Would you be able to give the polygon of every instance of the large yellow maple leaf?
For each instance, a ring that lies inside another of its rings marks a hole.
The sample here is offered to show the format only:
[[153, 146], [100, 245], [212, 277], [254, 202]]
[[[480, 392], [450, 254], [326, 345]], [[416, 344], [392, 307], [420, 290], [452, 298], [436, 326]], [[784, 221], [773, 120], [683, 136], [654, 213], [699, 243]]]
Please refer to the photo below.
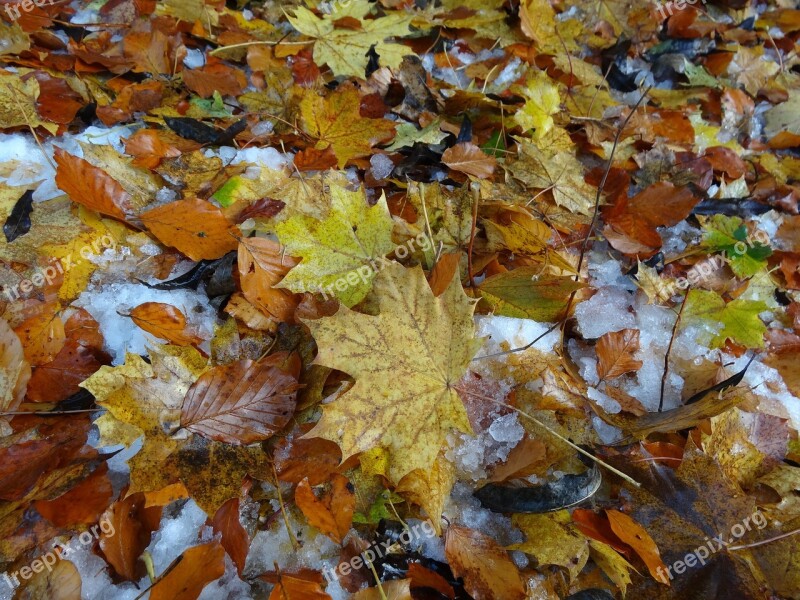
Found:
[[421, 268], [406, 269], [397, 263], [385, 268], [375, 280], [373, 291], [380, 313], [376, 316], [359, 313], [343, 307], [333, 316], [306, 322], [319, 347], [318, 363], [343, 371], [355, 377], [355, 386], [325, 408], [323, 416], [307, 437], [322, 437], [335, 442], [342, 448], [343, 459], [380, 446], [388, 455], [387, 477], [395, 483], [414, 469], [430, 469], [443, 445], [446, 434], [454, 428], [468, 433], [472, 432], [464, 406], [454, 388], [465, 372], [470, 361], [482, 342], [474, 338], [473, 303], [465, 294], [456, 276], [442, 296], [434, 297]]
[[395, 136], [395, 124], [387, 120], [366, 118], [361, 117], [359, 112], [360, 96], [357, 90], [351, 86], [344, 86], [325, 97], [311, 93], [306, 95], [300, 103], [301, 118], [304, 130], [319, 140], [316, 146], [319, 150], [331, 147], [337, 158], [339, 168], [343, 168], [351, 158], [370, 155], [374, 144], [388, 141]]

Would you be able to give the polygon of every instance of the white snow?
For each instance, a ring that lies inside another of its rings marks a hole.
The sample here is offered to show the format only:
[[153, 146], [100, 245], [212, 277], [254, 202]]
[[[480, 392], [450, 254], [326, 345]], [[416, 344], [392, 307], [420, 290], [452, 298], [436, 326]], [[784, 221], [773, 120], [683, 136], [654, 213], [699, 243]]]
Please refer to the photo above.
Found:
[[615, 287], [601, 287], [595, 295], [577, 305], [575, 309], [575, 316], [577, 320], [579, 329], [584, 338], [589, 339], [598, 338], [607, 333], [635, 327], [636, 321], [631, 311], [632, 295], [626, 291]]
[[215, 310], [210, 306], [208, 298], [201, 292], [187, 289], [175, 290], [155, 290], [138, 283], [119, 282], [107, 283], [93, 283], [74, 301], [73, 305], [85, 308], [98, 322], [105, 341], [106, 348], [113, 357], [113, 365], [123, 364], [126, 351], [144, 356], [147, 347], [165, 341], [154, 337], [137, 326], [130, 317], [126, 316], [131, 309], [146, 302], [159, 302], [172, 305], [181, 310], [190, 325], [202, 339], [207, 341], [211, 339], [216, 318]]
[[383, 154], [378, 153], [372, 155], [370, 159], [371, 170], [373, 177], [377, 180], [388, 178], [394, 168], [394, 164], [390, 158]]

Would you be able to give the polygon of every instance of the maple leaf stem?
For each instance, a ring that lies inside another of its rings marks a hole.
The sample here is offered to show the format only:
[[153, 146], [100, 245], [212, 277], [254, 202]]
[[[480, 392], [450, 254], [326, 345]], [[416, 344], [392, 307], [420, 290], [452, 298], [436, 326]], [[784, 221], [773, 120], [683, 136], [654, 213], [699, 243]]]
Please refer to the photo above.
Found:
[[468, 249], [468, 273], [470, 285], [472, 288], [476, 288], [474, 277], [472, 259], [474, 241], [475, 237], [479, 202], [479, 189], [474, 185], [472, 186], [473, 198], [473, 209], [470, 238]]

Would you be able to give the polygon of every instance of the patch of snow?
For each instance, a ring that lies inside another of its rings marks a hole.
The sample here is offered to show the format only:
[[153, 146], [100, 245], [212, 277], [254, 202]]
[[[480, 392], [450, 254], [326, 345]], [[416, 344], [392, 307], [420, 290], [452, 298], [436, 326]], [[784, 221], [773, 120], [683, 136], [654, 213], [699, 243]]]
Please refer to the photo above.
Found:
[[579, 329], [584, 338], [589, 339], [599, 338], [606, 333], [618, 331], [628, 328], [634, 328], [636, 323], [635, 317], [630, 311], [632, 304], [632, 296], [627, 291], [612, 287], [603, 287], [592, 297], [576, 306], [575, 313]]
[[267, 167], [274, 170], [280, 170], [284, 168], [292, 162], [293, 154], [287, 154], [285, 155], [274, 148], [270, 147], [262, 148], [252, 147], [238, 150], [231, 163], [234, 165], [242, 163], [248, 163], [256, 165], [260, 167]]
[[202, 50], [190, 48], [187, 50], [187, 54], [183, 61], [184, 66], [190, 69], [196, 69], [202, 67], [205, 63], [205, 54]]
[[457, 482], [454, 487], [443, 511], [443, 515], [452, 523], [470, 528], [479, 531], [492, 538], [500, 544], [506, 546], [524, 541], [524, 536], [520, 530], [513, 526], [511, 519], [502, 514], [493, 512], [482, 507], [480, 503], [473, 495], [473, 488], [462, 482]]
[[377, 153], [371, 156], [370, 161], [372, 176], [377, 180], [383, 180], [390, 176], [394, 168], [394, 163], [389, 157], [383, 154]]
[[[476, 316], [476, 338], [488, 337], [478, 354], [480, 356], [524, 346], [545, 333], [550, 325], [531, 320], [492, 315], [484, 316]], [[559, 330], [553, 330], [535, 343], [532, 347], [544, 352], [551, 352], [560, 339]], [[510, 348], [504, 348], [500, 345], [505, 341]]]
[[211, 339], [216, 321], [216, 313], [203, 292], [187, 289], [175, 290], [155, 290], [138, 283], [118, 282], [109, 283], [93, 281], [87, 289], [74, 301], [73, 305], [85, 308], [98, 322], [105, 341], [105, 346], [113, 358], [113, 365], [123, 364], [126, 351], [144, 356], [148, 345], [164, 342], [147, 333], [136, 325], [130, 317], [126, 316], [131, 309], [146, 302], [159, 302], [175, 306], [185, 315], [187, 322], [206, 343]]

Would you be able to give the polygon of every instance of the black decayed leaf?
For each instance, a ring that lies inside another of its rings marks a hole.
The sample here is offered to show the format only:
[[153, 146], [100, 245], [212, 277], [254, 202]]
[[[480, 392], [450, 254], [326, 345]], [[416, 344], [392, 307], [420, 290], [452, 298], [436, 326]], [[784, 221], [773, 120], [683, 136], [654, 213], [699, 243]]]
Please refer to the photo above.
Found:
[[31, 227], [31, 221], [30, 216], [32, 209], [33, 191], [30, 190], [25, 192], [15, 205], [11, 213], [3, 226], [3, 230], [7, 242], [12, 242], [19, 237], [28, 233]]
[[185, 117], [164, 117], [165, 123], [180, 137], [204, 144], [221, 145], [226, 145], [230, 143], [237, 134], [242, 132], [246, 127], [246, 119], [241, 119], [223, 131], [214, 128], [196, 119]]

